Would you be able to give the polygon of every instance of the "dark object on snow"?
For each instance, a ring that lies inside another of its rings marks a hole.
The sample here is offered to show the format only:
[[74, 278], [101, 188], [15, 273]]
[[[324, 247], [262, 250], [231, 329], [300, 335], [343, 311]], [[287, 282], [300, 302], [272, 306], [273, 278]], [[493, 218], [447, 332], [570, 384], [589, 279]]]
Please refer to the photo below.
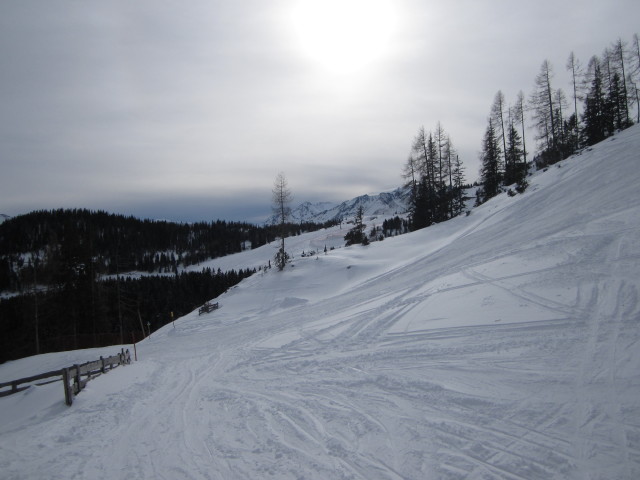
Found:
[[206, 303], [202, 305], [199, 309], [199, 315], [201, 315], [205, 313], [210, 313], [210, 312], [219, 308], [219, 306], [218, 302], [214, 303], [206, 302]]

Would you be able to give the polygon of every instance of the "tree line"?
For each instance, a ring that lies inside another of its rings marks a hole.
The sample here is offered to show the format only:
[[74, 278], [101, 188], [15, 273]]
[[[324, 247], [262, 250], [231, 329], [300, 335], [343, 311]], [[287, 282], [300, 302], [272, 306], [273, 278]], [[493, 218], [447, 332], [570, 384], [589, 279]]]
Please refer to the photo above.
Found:
[[151, 332], [170, 322], [174, 318], [187, 314], [205, 302], [216, 297], [256, 271], [251, 269], [223, 272], [206, 269], [200, 272], [183, 272], [177, 275], [128, 277], [115, 278], [98, 281], [85, 270], [81, 272], [72, 280], [0, 300], [0, 362], [41, 353], [95, 347], [139, 341]]
[[150, 273], [177, 273], [179, 268], [197, 264], [207, 260], [259, 247], [275, 240], [281, 231], [288, 236], [316, 230], [327, 225], [310, 223], [259, 226], [243, 222], [222, 221], [190, 223], [144, 220], [105, 212], [82, 209], [60, 209], [47, 211], [38, 211], [12, 218], [0, 224], [0, 291], [20, 292], [35, 284], [49, 285], [61, 282], [60, 275], [69, 275], [69, 269], [91, 269], [91, 273], [97, 275], [116, 275], [122, 272], [136, 271]]
[[525, 190], [528, 165], [525, 138], [525, 121], [531, 120], [530, 127], [534, 129], [538, 152], [531, 162], [538, 168], [545, 168], [611, 136], [616, 132], [633, 125], [632, 111], [634, 104], [636, 109], [636, 121], [640, 123], [640, 42], [636, 33], [630, 46], [620, 38], [605, 49], [600, 56], [593, 55], [585, 67], [572, 51], [569, 55], [565, 66], [570, 76], [569, 95], [561, 88], [555, 88], [553, 67], [548, 60], [544, 60], [534, 82], [534, 88], [526, 101], [523, 91], [519, 92], [513, 105], [507, 106], [502, 92], [498, 90], [491, 108], [480, 154], [482, 187], [479, 191], [478, 201], [482, 202], [498, 194], [503, 186], [516, 183], [519, 191]]
[[[570, 94], [555, 86], [553, 66], [545, 59], [534, 82], [534, 88], [527, 99], [521, 90], [510, 105], [501, 90], [496, 93], [487, 118], [487, 126], [481, 143], [480, 160], [480, 186], [477, 191], [477, 205], [502, 192], [504, 187], [515, 185], [515, 191], [509, 190], [510, 195], [526, 190], [529, 167], [544, 168], [633, 125], [632, 109], [636, 109], [636, 122], [640, 123], [640, 42], [637, 33], [630, 45], [619, 38], [599, 55], [590, 58], [585, 68], [572, 51], [565, 65], [570, 77]], [[409, 215], [411, 230], [416, 230], [460, 215], [465, 209], [464, 186], [464, 168], [448, 134], [439, 122], [432, 133], [421, 127], [413, 141], [402, 174], [406, 188], [410, 188]], [[534, 129], [537, 151], [533, 159], [529, 161], [526, 140], [526, 129]]]
[[170, 311], [176, 316], [184, 315], [205, 302], [219, 295], [256, 271], [246, 270], [185, 272], [185, 267], [209, 259], [260, 246], [273, 241], [280, 233], [290, 237], [326, 226], [312, 223], [259, 226], [246, 223], [218, 221], [209, 223], [180, 224], [162, 221], [143, 220], [99, 211], [62, 210], [40, 211], [12, 218], [0, 224], [0, 291], [6, 294], [0, 301], [0, 362], [29, 355], [53, 351], [101, 346], [141, 339], [146, 327], [158, 328], [170, 321]]
[[454, 146], [451, 137], [438, 122], [434, 132], [426, 132], [422, 126], [413, 141], [409, 155], [404, 167], [403, 176], [406, 182], [404, 186], [410, 190], [409, 205], [410, 229], [415, 230], [450, 219], [461, 214], [465, 209], [464, 192], [464, 167]]

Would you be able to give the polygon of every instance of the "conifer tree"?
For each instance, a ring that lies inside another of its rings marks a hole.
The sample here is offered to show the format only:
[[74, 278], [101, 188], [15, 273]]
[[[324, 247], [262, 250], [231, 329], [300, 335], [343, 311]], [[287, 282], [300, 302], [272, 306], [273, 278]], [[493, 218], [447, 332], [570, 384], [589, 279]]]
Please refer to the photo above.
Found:
[[603, 77], [601, 72], [600, 61], [595, 55], [589, 62], [588, 75], [591, 80], [591, 87], [585, 98], [585, 106], [583, 118], [583, 133], [585, 141], [587, 145], [592, 145], [601, 141], [608, 135], [607, 107], [605, 101], [605, 96], [603, 90]]
[[360, 204], [356, 210], [356, 214], [354, 220], [354, 227], [346, 234], [344, 238], [346, 242], [346, 246], [357, 244], [361, 244], [366, 245], [369, 243], [365, 233], [364, 214], [364, 207]]
[[500, 162], [501, 150], [493, 123], [492, 119], [489, 117], [489, 123], [486, 130], [482, 145], [481, 158], [481, 178], [483, 185], [483, 201], [486, 201], [499, 193], [499, 189], [502, 179], [502, 175], [500, 169]]
[[507, 185], [514, 183], [521, 185], [523, 180], [526, 175], [526, 170], [522, 161], [523, 150], [522, 147], [522, 141], [514, 123], [510, 122], [508, 127], [507, 144], [507, 150], [505, 154], [505, 164], [504, 183]]
[[452, 173], [453, 187], [453, 197], [452, 206], [453, 216], [458, 216], [465, 210], [464, 195], [464, 167], [458, 155], [456, 153], [453, 165]]
[[426, 176], [423, 176], [419, 185], [414, 212], [411, 218], [411, 229], [416, 230], [427, 227], [436, 222], [436, 216], [437, 194], [433, 184], [429, 182]]

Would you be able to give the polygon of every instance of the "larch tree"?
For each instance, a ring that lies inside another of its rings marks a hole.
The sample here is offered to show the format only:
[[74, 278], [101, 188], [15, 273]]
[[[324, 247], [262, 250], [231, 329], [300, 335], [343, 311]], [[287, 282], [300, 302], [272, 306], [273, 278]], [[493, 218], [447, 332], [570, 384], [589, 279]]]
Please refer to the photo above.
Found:
[[494, 101], [491, 108], [491, 116], [493, 124], [495, 130], [497, 135], [502, 139], [503, 148], [503, 152], [506, 152], [507, 148], [506, 143], [506, 134], [504, 117], [505, 105], [505, 99], [503, 93], [499, 89], [494, 98]]
[[448, 178], [448, 185], [450, 189], [453, 188], [453, 166], [457, 153], [450, 136], [447, 135], [445, 140], [444, 149], [445, 167]]
[[567, 142], [566, 135], [566, 131], [564, 121], [564, 109], [566, 109], [568, 104], [564, 91], [560, 88], [554, 92], [554, 111], [557, 128], [557, 132], [556, 132], [558, 148], [564, 152], [565, 146]]
[[426, 133], [422, 125], [419, 130], [414, 139], [412, 144], [410, 157], [412, 164], [410, 168], [416, 168], [416, 172], [418, 173], [417, 177], [428, 175], [427, 168], [428, 163], [427, 154], [427, 140]]
[[530, 104], [534, 120], [538, 133], [536, 138], [540, 141], [543, 141], [544, 148], [548, 153], [552, 160], [556, 150], [557, 136], [557, 127], [554, 114], [554, 93], [551, 84], [553, 73], [551, 65], [548, 60], [544, 60], [540, 68], [540, 72], [535, 79], [535, 87], [530, 97]]
[[411, 228], [414, 230], [422, 228], [431, 224], [436, 221], [437, 205], [437, 191], [438, 149], [431, 132], [427, 133], [423, 127], [421, 127], [412, 144], [412, 155], [417, 163], [419, 173], [415, 195], [411, 208]]
[[446, 169], [444, 160], [443, 149], [444, 148], [447, 136], [440, 122], [437, 122], [436, 128], [434, 134], [434, 139], [437, 150], [437, 162], [438, 166], [437, 187], [440, 190], [445, 182], [446, 173]]
[[453, 142], [448, 134], [445, 141], [443, 153], [445, 160], [445, 167], [448, 178], [448, 184], [446, 188], [446, 195], [445, 200], [449, 218], [454, 218], [457, 214], [455, 206], [455, 198], [457, 193], [453, 181], [455, 165], [457, 154], [456, 150], [453, 145]]
[[634, 71], [636, 73], [640, 72], [640, 38], [636, 32], [633, 37], [633, 54], [632, 54], [635, 60]]
[[613, 64], [617, 74], [619, 83], [618, 88], [618, 104], [619, 102], [618, 110], [621, 110], [618, 123], [620, 128], [625, 128], [631, 125], [631, 122], [629, 112], [629, 95], [627, 85], [627, 76], [628, 66], [625, 68], [625, 57], [627, 57], [626, 46], [627, 44], [619, 38], [614, 45], [612, 50], [613, 56]]
[[427, 137], [423, 125], [414, 138], [405, 171], [406, 179], [411, 174], [412, 189], [410, 201], [410, 211], [411, 217], [415, 219], [416, 213], [419, 209], [418, 203], [423, 182], [426, 182], [430, 174], [430, 161], [428, 157], [427, 144]]
[[566, 65], [566, 69], [571, 73], [572, 91], [572, 95], [574, 106], [575, 127], [571, 132], [573, 148], [577, 150], [579, 143], [579, 138], [580, 122], [578, 114], [578, 100], [582, 98], [579, 93], [581, 76], [582, 76], [581, 63], [576, 57], [573, 51], [569, 55]]
[[527, 156], [525, 136], [525, 104], [524, 93], [520, 90], [517, 95], [515, 104], [513, 108], [514, 119], [515, 123], [521, 125], [522, 136], [523, 156], [523, 162], [526, 166], [527, 160]]
[[409, 204], [413, 205], [417, 196], [417, 192], [420, 175], [420, 170], [419, 159], [412, 150], [409, 155], [403, 169], [402, 178], [405, 180], [404, 187], [409, 188], [410, 192]]
[[286, 223], [291, 213], [290, 204], [293, 198], [291, 191], [288, 186], [288, 183], [284, 173], [280, 172], [277, 176], [274, 182], [274, 186], [272, 191], [273, 211], [278, 223], [281, 242], [278, 251], [275, 256], [275, 264], [279, 271], [282, 271], [285, 267], [289, 257], [285, 250]]
[[631, 84], [632, 96], [635, 98], [637, 114], [637, 123], [640, 123], [640, 97], [638, 85], [640, 84], [640, 39], [637, 33], [633, 35], [632, 57], [632, 68], [629, 76]]

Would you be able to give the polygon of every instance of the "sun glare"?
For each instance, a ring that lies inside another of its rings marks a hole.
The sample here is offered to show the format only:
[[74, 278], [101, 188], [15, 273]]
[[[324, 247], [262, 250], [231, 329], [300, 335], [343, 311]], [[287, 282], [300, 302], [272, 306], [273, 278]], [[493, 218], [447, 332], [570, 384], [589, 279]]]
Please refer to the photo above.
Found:
[[350, 73], [358, 70], [383, 56], [388, 49], [389, 41], [395, 27], [396, 17], [391, 0], [300, 0], [293, 10], [292, 19], [302, 53], [311, 60], [318, 63], [323, 67], [335, 73]]

